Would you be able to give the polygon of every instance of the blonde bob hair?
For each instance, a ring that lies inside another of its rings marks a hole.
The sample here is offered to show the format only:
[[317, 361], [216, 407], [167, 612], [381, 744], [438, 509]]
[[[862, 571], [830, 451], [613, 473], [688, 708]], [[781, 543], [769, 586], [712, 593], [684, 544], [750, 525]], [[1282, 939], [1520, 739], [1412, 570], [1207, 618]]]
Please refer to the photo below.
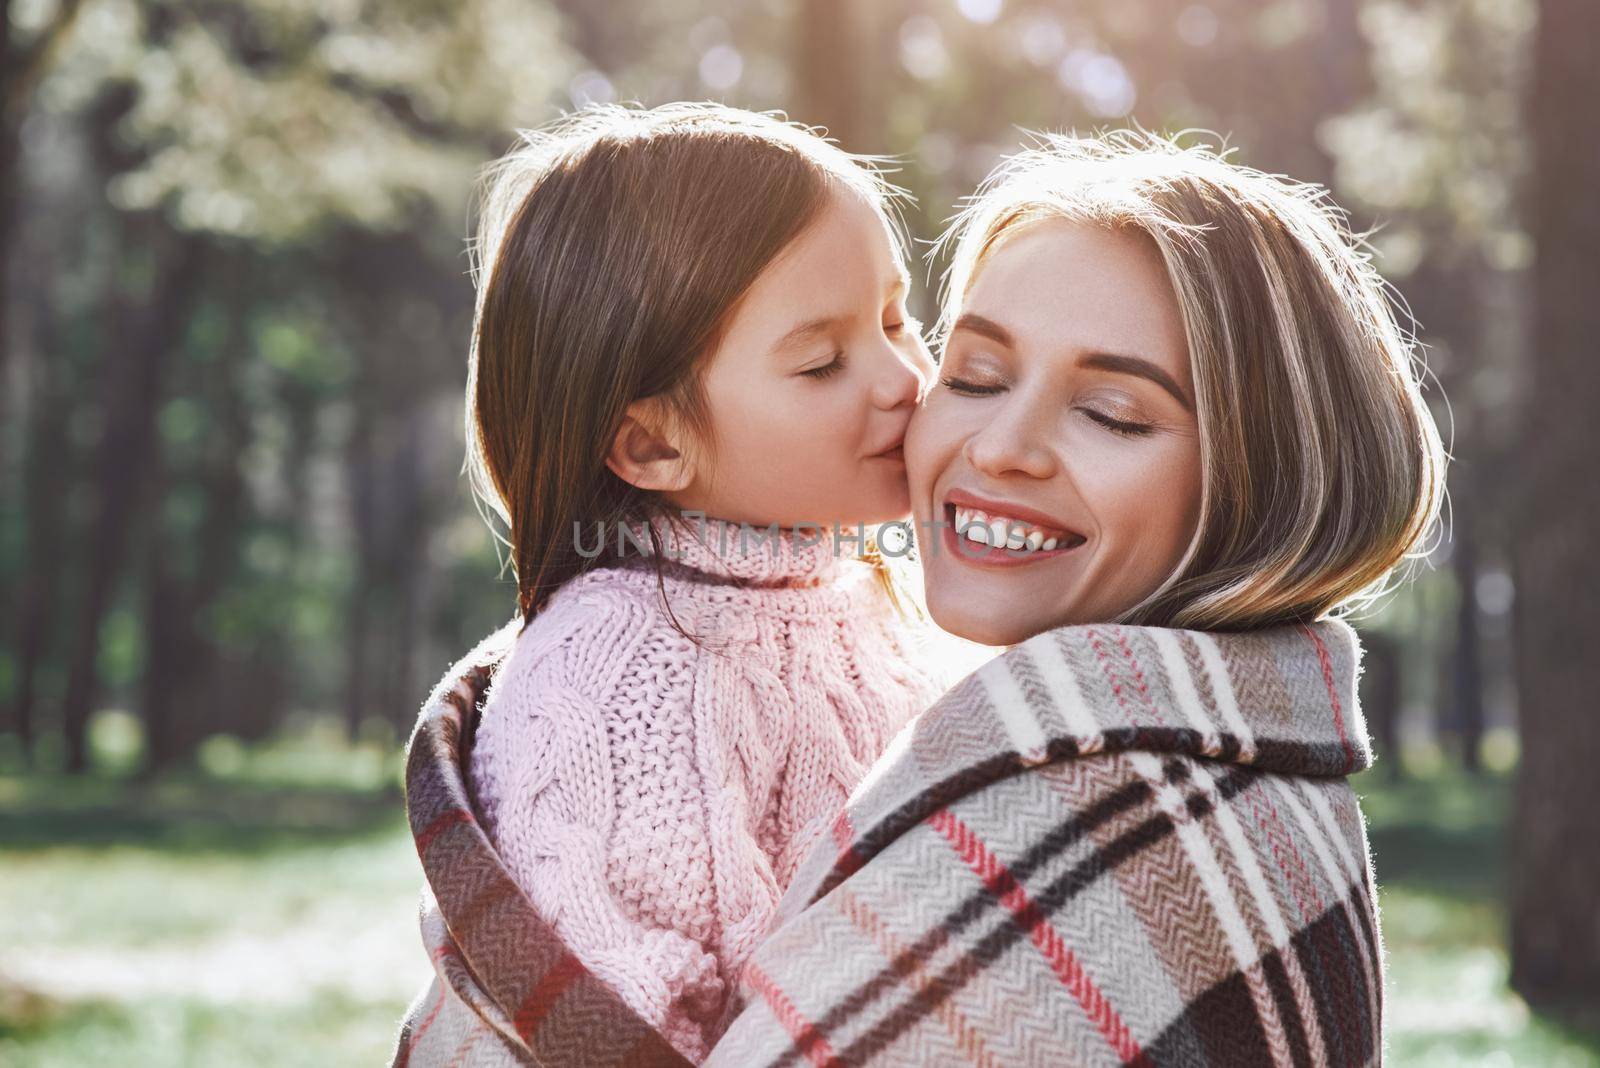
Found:
[[1195, 385], [1203, 484], [1200, 515], [1193, 539], [1171, 576], [1118, 620], [1146, 625], [1231, 630], [1313, 619], [1367, 605], [1388, 587], [1399, 563], [1423, 548], [1441, 509], [1445, 456], [1438, 431], [1421, 395], [1416, 342], [1396, 317], [1396, 300], [1324, 188], [1230, 163], [1223, 152], [1140, 130], [1086, 137], [1040, 134], [1035, 144], [1002, 162], [959, 211], [933, 252], [953, 250], [942, 288], [939, 340], [946, 340], [975, 276], [1003, 242], [1033, 224], [1055, 219], [1147, 236], [1159, 252], [1181, 308]]

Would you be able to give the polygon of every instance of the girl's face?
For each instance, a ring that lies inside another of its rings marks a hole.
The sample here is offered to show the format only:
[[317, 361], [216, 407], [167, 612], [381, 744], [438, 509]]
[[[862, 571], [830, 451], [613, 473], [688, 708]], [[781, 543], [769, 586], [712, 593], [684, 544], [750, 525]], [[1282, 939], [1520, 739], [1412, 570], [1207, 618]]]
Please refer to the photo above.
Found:
[[1050, 220], [1005, 239], [972, 281], [940, 364], [940, 377], [909, 429], [906, 450], [930, 613], [948, 631], [988, 645], [1011, 645], [1055, 626], [1110, 621], [1158, 588], [1179, 563], [1196, 529], [1201, 497], [1201, 465], [1190, 361], [1179, 307], [1156, 247], [1145, 237]]
[[902, 443], [911, 416], [934, 370], [918, 324], [905, 313], [909, 279], [881, 216], [859, 196], [839, 192], [811, 226], [766, 267], [744, 297], [705, 372], [704, 384], [715, 447], [684, 489], [665, 496], [673, 506], [752, 525], [813, 523], [845, 526], [904, 518], [910, 510]]

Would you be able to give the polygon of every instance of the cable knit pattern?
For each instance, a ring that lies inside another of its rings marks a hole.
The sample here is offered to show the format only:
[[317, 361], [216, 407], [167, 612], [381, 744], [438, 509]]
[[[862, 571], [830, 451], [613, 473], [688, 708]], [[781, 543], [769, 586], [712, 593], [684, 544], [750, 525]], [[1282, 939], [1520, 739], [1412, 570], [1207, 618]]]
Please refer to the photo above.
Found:
[[741, 540], [738, 525], [709, 519], [699, 528], [656, 520], [665, 542], [665, 598], [682, 627], [703, 639], [699, 648], [671, 627], [652, 563], [638, 556], [585, 574], [564, 585], [520, 636], [489, 689], [468, 769], [487, 833], [530, 899], [584, 963], [689, 1058], [699, 1061], [716, 1039], [726, 1000], [808, 847], [828, 830], [855, 785], [902, 725], [941, 693], [948, 679], [935, 664], [937, 642], [929, 632], [914, 630], [894, 612], [867, 562], [835, 555], [831, 533], [813, 546], [793, 533]]

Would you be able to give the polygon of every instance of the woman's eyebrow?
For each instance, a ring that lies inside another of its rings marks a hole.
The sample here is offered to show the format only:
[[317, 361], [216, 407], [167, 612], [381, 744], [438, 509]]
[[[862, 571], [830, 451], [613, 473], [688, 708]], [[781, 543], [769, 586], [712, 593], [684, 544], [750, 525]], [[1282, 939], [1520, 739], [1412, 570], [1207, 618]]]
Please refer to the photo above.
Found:
[[1010, 332], [995, 321], [974, 313], [964, 313], [957, 319], [952, 328], [952, 332], [965, 330], [988, 338], [1005, 347], [1014, 348], [1014, 339]]
[[1192, 404], [1176, 380], [1163, 368], [1151, 361], [1140, 357], [1110, 353], [1094, 352], [1082, 356], [1078, 364], [1083, 367], [1144, 378], [1156, 384], [1171, 395], [1187, 410], [1192, 410]]
[[[1193, 405], [1173, 376], [1157, 364], [1142, 357], [1102, 352], [1092, 352], [1080, 357], [1079, 365], [1083, 367], [1144, 378], [1156, 384], [1172, 396], [1187, 410], [1193, 410]], [[964, 313], [955, 322], [951, 332], [965, 330], [988, 338], [1005, 347], [1015, 348], [1015, 339], [1007, 329], [991, 319], [974, 313]]]

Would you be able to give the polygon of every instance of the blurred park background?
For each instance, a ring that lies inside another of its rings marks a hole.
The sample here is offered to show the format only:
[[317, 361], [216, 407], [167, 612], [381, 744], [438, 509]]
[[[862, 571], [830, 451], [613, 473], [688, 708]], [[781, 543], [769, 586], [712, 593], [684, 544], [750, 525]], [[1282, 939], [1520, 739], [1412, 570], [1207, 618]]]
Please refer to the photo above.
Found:
[[850, 150], [896, 154], [918, 251], [1023, 129], [1200, 128], [1222, 133], [1243, 163], [1329, 184], [1410, 306], [1436, 382], [1428, 393], [1453, 442], [1451, 524], [1412, 584], [1359, 624], [1370, 649], [1363, 698], [1381, 762], [1358, 782], [1370, 818], [1389, 954], [1389, 1059], [1399, 1065], [1600, 1065], [1600, 600], [1589, 542], [1600, 508], [1593, 468], [1600, 444], [1600, 4], [1561, 0], [658, 0], [0, 0], [0, 898], [0, 1065], [352, 1065], [378, 1062], [426, 970], [414, 924], [420, 874], [400, 812], [399, 753], [421, 697], [452, 660], [514, 611], [515, 592], [460, 477], [462, 396], [472, 296], [464, 248], [474, 172], [529, 127], [586, 101], [718, 99], [826, 126]]

